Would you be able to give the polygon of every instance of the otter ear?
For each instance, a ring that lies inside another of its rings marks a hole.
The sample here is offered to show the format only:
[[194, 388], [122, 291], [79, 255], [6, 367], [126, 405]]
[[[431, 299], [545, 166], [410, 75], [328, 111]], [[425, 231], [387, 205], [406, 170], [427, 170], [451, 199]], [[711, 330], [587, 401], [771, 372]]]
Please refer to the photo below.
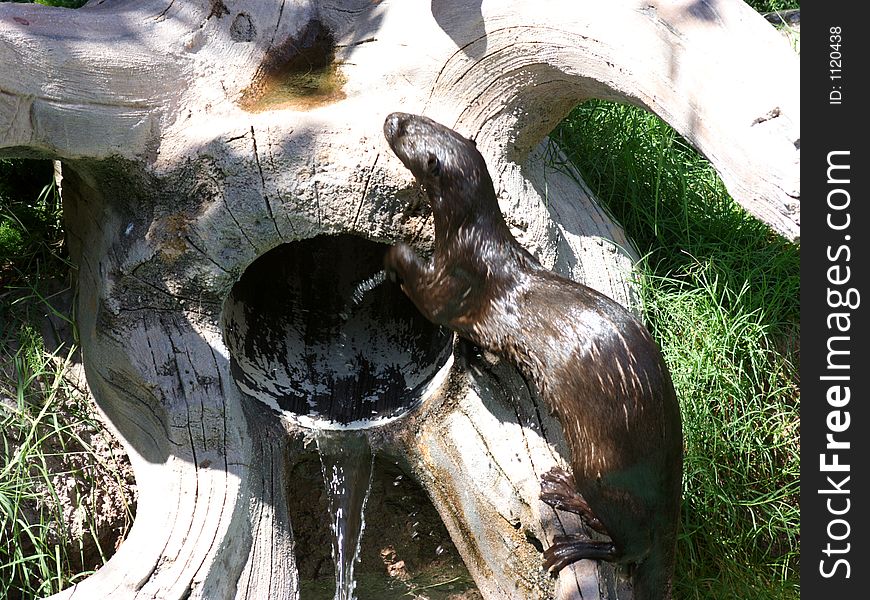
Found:
[[436, 177], [440, 176], [441, 172], [441, 162], [435, 154], [429, 152], [427, 163], [427, 167], [429, 174]]

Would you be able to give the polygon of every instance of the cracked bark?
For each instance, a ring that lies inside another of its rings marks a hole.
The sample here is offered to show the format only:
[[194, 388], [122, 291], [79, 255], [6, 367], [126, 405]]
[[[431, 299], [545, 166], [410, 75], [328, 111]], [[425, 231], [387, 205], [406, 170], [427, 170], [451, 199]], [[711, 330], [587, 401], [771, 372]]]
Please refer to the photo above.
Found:
[[[797, 58], [773, 29], [739, 0], [638, 3], [626, 0], [538, 3], [519, 0], [499, 3], [341, 1], [262, 3], [148, 0], [115, 0], [72, 11], [28, 5], [0, 3], [0, 63], [16, 67], [0, 70], [0, 156], [38, 156], [63, 160], [65, 225], [80, 281], [78, 323], [89, 385], [128, 448], [142, 495], [132, 533], [106, 567], [57, 598], [296, 598], [299, 587], [286, 497], [294, 491], [288, 467], [304, 453], [301, 433], [243, 395], [231, 373], [220, 313], [230, 290], [253, 260], [279, 245], [324, 234], [350, 233], [386, 244], [408, 239], [424, 252], [432, 243], [431, 219], [407, 210], [419, 192], [381, 137], [382, 120], [390, 111], [422, 112], [475, 139], [490, 166], [503, 210], [516, 235], [543, 263], [634, 307], [631, 243], [595, 203], [582, 181], [544, 137], [577, 102], [595, 97], [637, 104], [659, 114], [709, 158], [735, 199], [785, 238], [799, 238], [799, 108]], [[623, 573], [585, 560], [553, 580], [540, 571], [540, 551], [530, 539], [549, 544], [560, 531], [579, 527], [572, 515], [557, 514], [537, 500], [539, 475], [565, 456], [561, 430], [514, 371], [500, 364], [456, 362], [446, 383], [411, 416], [378, 433], [378, 450], [394, 456], [427, 489], [485, 598], [629, 597]], [[340, 94], [301, 99], [286, 91], [278, 104], [244, 111], [241, 102], [283, 55], [316, 20], [333, 36]], [[253, 147], [235, 144], [250, 134]]]

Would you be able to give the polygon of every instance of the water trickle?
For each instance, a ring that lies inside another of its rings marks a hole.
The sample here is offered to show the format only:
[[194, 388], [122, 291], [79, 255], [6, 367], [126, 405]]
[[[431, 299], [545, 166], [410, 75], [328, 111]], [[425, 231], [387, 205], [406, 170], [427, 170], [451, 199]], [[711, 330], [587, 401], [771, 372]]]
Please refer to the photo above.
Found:
[[354, 289], [352, 296], [354, 305], [361, 305], [367, 292], [371, 291], [386, 280], [386, 270], [380, 270], [373, 275], [358, 283]]
[[364, 516], [365, 505], [371, 488], [373, 465], [373, 457], [367, 434], [362, 431], [350, 431], [336, 432], [317, 430], [315, 434], [327, 495], [330, 523], [333, 535], [332, 546], [336, 586], [334, 600], [355, 600], [354, 590], [356, 583], [354, 577], [354, 567], [359, 560], [360, 544], [365, 525]]

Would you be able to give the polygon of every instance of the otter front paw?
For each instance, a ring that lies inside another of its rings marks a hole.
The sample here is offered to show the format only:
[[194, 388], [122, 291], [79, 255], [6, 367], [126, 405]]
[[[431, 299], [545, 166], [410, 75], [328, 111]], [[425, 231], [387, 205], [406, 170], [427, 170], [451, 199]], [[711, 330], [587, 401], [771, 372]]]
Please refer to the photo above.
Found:
[[406, 280], [410, 269], [419, 265], [419, 259], [411, 247], [403, 243], [398, 243], [389, 249], [386, 254], [384, 260], [384, 267], [387, 277], [394, 282], [402, 282]]

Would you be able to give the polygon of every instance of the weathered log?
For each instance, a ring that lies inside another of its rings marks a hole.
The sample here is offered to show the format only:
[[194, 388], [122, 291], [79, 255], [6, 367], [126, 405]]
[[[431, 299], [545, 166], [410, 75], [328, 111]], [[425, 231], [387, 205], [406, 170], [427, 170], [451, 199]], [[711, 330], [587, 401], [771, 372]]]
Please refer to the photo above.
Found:
[[[234, 320], [226, 302], [250, 266], [270, 250], [289, 251], [319, 236], [343, 234], [381, 245], [409, 239], [424, 252], [432, 240], [431, 222], [406, 208], [419, 196], [410, 176], [387, 149], [380, 131], [384, 116], [394, 110], [424, 113], [475, 139], [489, 164], [505, 214], [517, 237], [547, 265], [637, 308], [631, 285], [632, 245], [595, 203], [582, 181], [544, 137], [580, 100], [598, 97], [641, 105], [660, 115], [710, 159], [737, 201], [790, 240], [799, 237], [799, 113], [797, 59], [772, 27], [739, 0], [639, 3], [627, 0], [473, 3], [452, 1], [235, 3], [226, 1], [118, 0], [70, 11], [27, 5], [0, 4], [0, 64], [15, 66], [0, 70], [0, 156], [45, 156], [63, 160], [66, 229], [80, 284], [78, 323], [89, 385], [130, 451], [140, 491], [137, 517], [129, 538], [104, 568], [57, 598], [291, 598], [299, 595], [292, 528], [286, 507], [295, 485], [285, 474], [304, 453], [305, 432], [291, 417], [280, 419], [251, 395], [283, 394], [261, 365], [267, 329]], [[414, 411], [377, 432], [377, 450], [396, 457], [428, 491], [480, 589], [487, 598], [568, 597], [609, 598], [625, 578], [610, 566], [583, 561], [552, 580], [542, 573], [536, 539], [546, 546], [561, 526], [576, 526], [538, 501], [538, 476], [565, 454], [559, 428], [513, 371], [484, 357], [459, 358], [442, 384], [421, 388]], [[290, 323], [280, 316], [272, 333], [289, 336]], [[244, 382], [242, 363], [252, 364], [254, 387]], [[433, 359], [431, 375], [446, 364]], [[265, 283], [254, 294], [274, 292]]]

